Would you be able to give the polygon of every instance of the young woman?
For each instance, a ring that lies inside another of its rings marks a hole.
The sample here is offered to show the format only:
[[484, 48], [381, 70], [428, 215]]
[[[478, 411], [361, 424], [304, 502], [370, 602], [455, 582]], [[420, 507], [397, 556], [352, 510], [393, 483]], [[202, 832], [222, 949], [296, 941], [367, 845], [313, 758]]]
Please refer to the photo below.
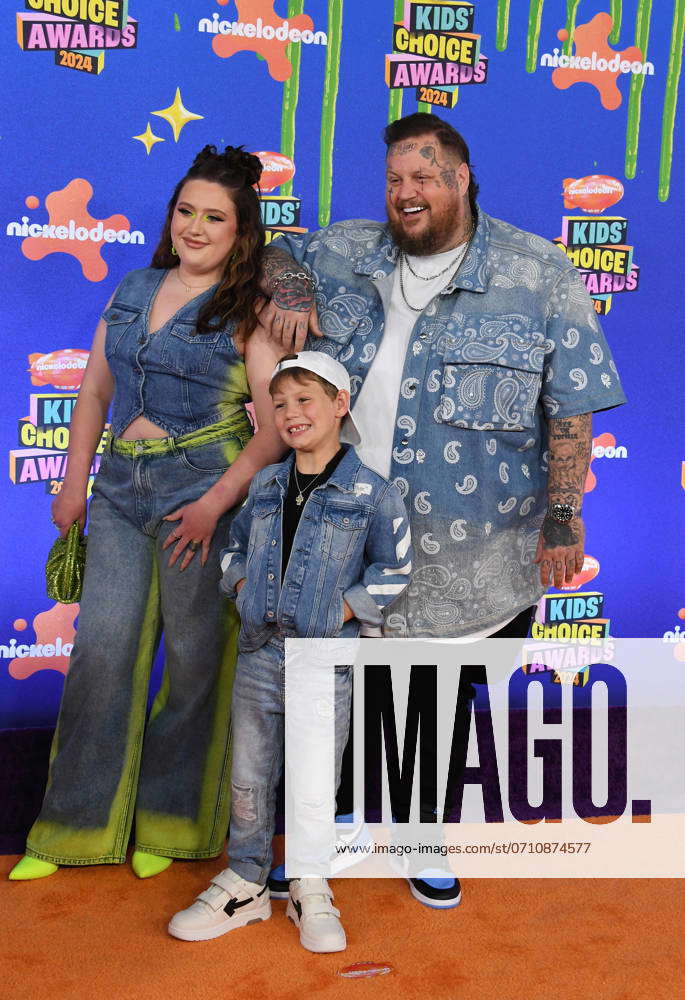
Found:
[[[230, 697], [236, 654], [237, 614], [219, 592], [219, 551], [226, 543], [230, 518], [258, 469], [280, 457], [283, 447], [274, 428], [267, 384], [279, 353], [256, 328], [264, 234], [255, 186], [262, 171], [258, 158], [232, 146], [222, 153], [207, 145], [175, 189], [152, 267], [130, 273], [117, 288], [99, 323], [72, 423], [67, 474], [51, 513], [62, 536], [75, 519], [85, 525], [88, 475], [111, 403], [111, 429], [90, 505], [87, 565], [78, 628], [52, 750], [49, 780], [42, 810], [29, 835], [26, 854], [10, 873], [13, 880], [50, 876], [58, 866], [124, 862], [132, 824], [135, 828], [134, 872], [142, 878], [159, 873], [175, 858], [209, 858], [222, 851], [230, 807]], [[146, 724], [149, 673], [162, 629], [166, 671]], [[259, 430], [254, 436], [243, 404], [254, 401]]]

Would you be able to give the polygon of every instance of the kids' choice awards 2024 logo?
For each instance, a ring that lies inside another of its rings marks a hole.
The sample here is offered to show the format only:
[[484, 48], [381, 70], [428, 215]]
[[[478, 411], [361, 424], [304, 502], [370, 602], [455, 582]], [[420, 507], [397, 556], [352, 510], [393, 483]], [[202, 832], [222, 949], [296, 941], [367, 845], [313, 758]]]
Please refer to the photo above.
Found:
[[458, 86], [485, 83], [487, 79], [488, 59], [481, 53], [481, 37], [473, 31], [475, 15], [474, 4], [459, 0], [438, 0], [432, 3], [406, 2], [403, 20], [395, 23], [393, 29], [393, 53], [385, 56], [385, 81], [390, 89], [414, 89], [418, 101], [448, 108], [455, 107]]
[[266, 240], [268, 244], [281, 233], [306, 233], [306, 229], [300, 226], [301, 198], [290, 195], [272, 193], [277, 189], [291, 181], [295, 173], [295, 164], [290, 158], [279, 152], [267, 151], [258, 151], [254, 153], [262, 162], [263, 172], [258, 186], [261, 192], [260, 205], [262, 221], [265, 228]]
[[106, 51], [129, 49], [137, 47], [138, 21], [128, 15], [128, 0], [25, 0], [26, 12], [17, 12], [17, 43], [26, 52], [53, 52], [55, 62], [58, 66], [96, 75], [103, 71]]
[[555, 241], [577, 269], [593, 301], [597, 313], [606, 314], [612, 308], [613, 294], [636, 291], [639, 283], [639, 268], [633, 261], [634, 247], [628, 242], [628, 221], [624, 216], [599, 214], [621, 200], [624, 192], [622, 183], [615, 178], [604, 175], [591, 175], [581, 178], [566, 178], [563, 182], [564, 207], [568, 209], [578, 208], [588, 214], [562, 216], [562, 235]]
[[[31, 354], [28, 359], [31, 384], [41, 389], [51, 386], [63, 391], [40, 391], [29, 394], [28, 415], [18, 421], [17, 448], [9, 451], [9, 479], [16, 485], [42, 483], [47, 493], [54, 496], [59, 492], [66, 472], [71, 419], [89, 355], [88, 351], [67, 348], [44, 354]], [[90, 470], [91, 484], [100, 464], [100, 458], [109, 433], [106, 426]]]

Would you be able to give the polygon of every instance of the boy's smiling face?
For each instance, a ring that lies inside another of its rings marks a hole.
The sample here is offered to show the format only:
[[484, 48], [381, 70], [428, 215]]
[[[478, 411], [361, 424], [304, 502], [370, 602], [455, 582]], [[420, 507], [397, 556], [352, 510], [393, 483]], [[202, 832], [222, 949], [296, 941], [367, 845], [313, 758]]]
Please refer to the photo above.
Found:
[[284, 373], [272, 395], [276, 427], [282, 439], [290, 448], [314, 455], [325, 455], [333, 449], [331, 456], [338, 450], [341, 422], [348, 410], [348, 396], [344, 390], [339, 390], [334, 398], [328, 395], [323, 385], [314, 379], [300, 381]]

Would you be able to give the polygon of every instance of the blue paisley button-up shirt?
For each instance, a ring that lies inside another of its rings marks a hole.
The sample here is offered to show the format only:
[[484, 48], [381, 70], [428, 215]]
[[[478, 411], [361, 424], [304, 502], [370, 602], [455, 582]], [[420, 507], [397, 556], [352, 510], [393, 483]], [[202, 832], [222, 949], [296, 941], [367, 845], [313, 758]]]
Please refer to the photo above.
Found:
[[[457, 276], [417, 319], [407, 349], [396, 414], [391, 472], [409, 510], [415, 555], [411, 584], [387, 614], [384, 630], [390, 636], [457, 637], [493, 627], [537, 601], [543, 591], [533, 559], [547, 502], [547, 420], [611, 408], [625, 401], [616, 369], [583, 281], [566, 257], [552, 243], [479, 212], [477, 230]], [[358, 393], [384, 334], [388, 283], [381, 280], [396, 266], [398, 252], [385, 225], [354, 219], [311, 234], [282, 236], [279, 244], [310, 269], [315, 282], [319, 318], [325, 339], [309, 338], [307, 348], [325, 351], [340, 360], [350, 373], [353, 397]]]

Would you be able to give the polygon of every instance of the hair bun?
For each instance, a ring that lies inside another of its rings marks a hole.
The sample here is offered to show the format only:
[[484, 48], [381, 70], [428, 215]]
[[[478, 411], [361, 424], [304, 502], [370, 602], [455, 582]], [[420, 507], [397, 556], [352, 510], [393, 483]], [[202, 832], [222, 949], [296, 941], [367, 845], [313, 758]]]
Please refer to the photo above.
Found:
[[218, 154], [217, 149], [214, 145], [204, 145], [202, 150], [198, 152], [193, 161], [192, 167], [198, 166], [217, 158]]
[[255, 186], [260, 180], [263, 168], [262, 164], [258, 157], [251, 153], [245, 151], [244, 146], [234, 147], [228, 145], [222, 154], [227, 166], [231, 171], [244, 176], [244, 186]]
[[251, 187], [258, 184], [264, 167], [258, 157], [253, 154], [246, 152], [243, 146], [227, 146], [221, 154], [214, 145], [207, 145], [196, 155], [191, 169], [213, 163], [231, 177], [237, 187]]

